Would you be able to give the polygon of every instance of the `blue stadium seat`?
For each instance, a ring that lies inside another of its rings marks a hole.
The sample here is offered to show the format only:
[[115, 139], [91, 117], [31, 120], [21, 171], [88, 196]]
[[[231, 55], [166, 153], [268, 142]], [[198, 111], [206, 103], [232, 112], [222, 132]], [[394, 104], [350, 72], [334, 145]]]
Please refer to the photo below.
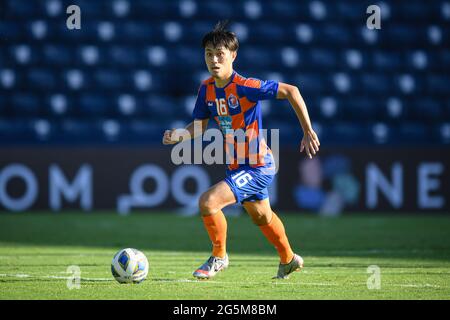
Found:
[[403, 25], [397, 24], [399, 25], [391, 25], [386, 33], [387, 34], [380, 33], [382, 38], [382, 42], [387, 45], [408, 46], [412, 48], [420, 45], [424, 43], [425, 39], [425, 35], [420, 28], [414, 25]]
[[[206, 70], [201, 44], [202, 36], [211, 30], [219, 19], [232, 17], [230, 28], [238, 33], [241, 46], [234, 67], [241, 75], [287, 82], [298, 86], [307, 104], [313, 123], [317, 125], [327, 144], [371, 145], [449, 143], [450, 103], [450, 26], [450, 5], [445, 1], [427, 2], [412, 0], [407, 3], [381, 1], [377, 3], [382, 9], [382, 30], [368, 30], [364, 18], [368, 2], [311, 0], [306, 1], [286, 0], [273, 1], [257, 0], [241, 0], [233, 2], [194, 0], [160, 1], [134, 0], [80, 0], [75, 3], [82, 9], [82, 30], [68, 30], [65, 23], [67, 6], [72, 3], [65, 0], [0, 0], [0, 25], [0, 143], [51, 143], [131, 143], [136, 139], [139, 143], [160, 142], [160, 130], [176, 121], [180, 124], [189, 121], [200, 82], [210, 76]], [[264, 102], [264, 124], [281, 128], [282, 142], [298, 143], [298, 122], [292, 109], [286, 101]], [[7, 130], [7, 139], [1, 136]]]
[[[261, 49], [259, 50], [255, 50], [251, 48], [243, 48], [239, 53], [239, 59], [241, 59], [240, 63], [246, 66], [246, 68], [256, 68], [261, 69], [270, 65], [275, 62], [268, 50]], [[280, 62], [282, 61], [277, 61]]]
[[35, 142], [35, 135], [27, 120], [23, 119], [19, 120], [15, 119], [14, 120], [10, 119], [0, 118], [0, 143], [4, 145], [12, 145], [12, 146], [23, 143], [31, 143]]
[[147, 121], [135, 120], [129, 121], [129, 128], [128, 128], [131, 141], [141, 143], [160, 143], [165, 130], [170, 129], [170, 127], [167, 123], [163, 122]]
[[75, 103], [76, 99], [72, 96], [66, 95], [59, 93], [54, 94], [50, 94], [46, 95], [45, 100], [43, 104], [44, 110], [44, 117], [47, 118], [60, 117], [60, 118], [74, 115], [75, 111]]
[[404, 66], [404, 61], [401, 54], [398, 52], [381, 51], [377, 50], [372, 53], [373, 68], [374, 68], [380, 71], [384, 70], [388, 71], [402, 69]]
[[47, 69], [41, 69], [43, 68], [37, 69], [37, 68], [30, 71], [29, 70], [28, 78], [29, 84], [31, 88], [34, 88], [42, 90], [51, 90], [55, 89], [57, 84], [58, 80], [56, 76], [51, 70]]
[[342, 109], [341, 111], [342, 115], [345, 119], [357, 121], [357, 122], [364, 121], [373, 121], [380, 117], [380, 111], [381, 107], [379, 101], [369, 98], [365, 96], [348, 96], [345, 100], [341, 100], [340, 105]]
[[425, 91], [429, 94], [434, 95], [444, 95], [449, 93], [450, 91], [450, 76], [447, 74], [430, 74], [431, 75], [428, 75], [426, 80], [427, 86], [427, 90]]
[[[399, 2], [400, 3], [396, 3], [396, 14], [401, 20], [410, 21], [411, 23], [420, 22], [424, 22], [432, 16], [432, 10], [437, 8], [435, 7], [435, 3], [431, 3], [428, 5], [423, 5], [423, 2], [415, 0], [413, 1], [409, 1], [408, 4]], [[437, 13], [439, 11], [434, 11]]]
[[121, 66], [134, 66], [138, 64], [138, 53], [133, 47], [129, 46], [125, 46], [121, 45], [122, 46], [113, 45], [115, 46], [110, 47], [108, 54], [108, 59], [112, 65]]
[[269, 118], [265, 120], [265, 129], [269, 130], [272, 129], [279, 129], [279, 138], [281, 143], [298, 144], [300, 143], [302, 136], [302, 130], [297, 127], [293, 125], [286, 125], [286, 122], [282, 121], [272, 120]]
[[99, 134], [99, 138], [102, 139], [102, 142], [112, 143], [121, 142], [127, 142], [129, 133], [128, 127], [126, 122], [109, 119], [100, 119], [94, 123], [95, 129]]
[[19, 16], [24, 18], [28, 18], [33, 17], [38, 13], [39, 4], [37, 2], [22, 0], [4, 0], [7, 2], [6, 6], [8, 9], [8, 14], [12, 16]]
[[47, 65], [66, 66], [73, 64], [75, 60], [74, 53], [71, 49], [63, 45], [59, 45], [49, 44], [42, 47], [42, 52], [43, 60]]
[[447, 99], [443, 101], [444, 117], [445, 118], [443, 119], [450, 120], [450, 98], [447, 98]]
[[116, 113], [114, 107], [116, 104], [107, 96], [103, 94], [95, 93], [84, 93], [80, 95], [79, 104], [79, 113], [83, 116], [88, 118], [102, 117], [112, 115]]
[[313, 73], [303, 73], [296, 75], [294, 79], [294, 83], [299, 87], [300, 91], [304, 93], [306, 97], [307, 96], [314, 96], [314, 95], [322, 92], [326, 89], [324, 83], [325, 83], [321, 77], [317, 74]]
[[397, 132], [397, 128], [394, 126], [384, 122], [375, 122], [371, 123], [367, 126], [367, 131], [369, 135], [368, 141], [376, 145], [388, 145], [398, 143], [399, 135]]
[[440, 121], [444, 116], [443, 109], [439, 100], [435, 98], [429, 97], [419, 97], [412, 99], [409, 103], [410, 108], [411, 106], [410, 119], [418, 121], [430, 121], [431, 123]]
[[342, 117], [344, 117], [344, 112], [346, 112], [342, 109], [344, 108], [343, 104], [335, 97], [328, 96], [320, 99], [319, 105], [320, 111], [320, 120], [322, 120], [322, 122], [327, 123], [325, 120], [332, 121], [338, 120], [342, 120]]
[[450, 50], [445, 50], [445, 49], [439, 51], [439, 68], [441, 68], [445, 70], [450, 70]]
[[37, 62], [38, 58], [32, 51], [32, 49], [30, 45], [24, 44], [20, 44], [14, 45], [10, 47], [10, 53], [12, 57], [13, 60], [19, 65], [27, 65], [34, 64]]
[[21, 81], [23, 77], [22, 78], [21, 74], [11, 69], [0, 69], [0, 85], [4, 90], [11, 89], [23, 86], [24, 82], [22, 81]]
[[212, 12], [216, 18], [216, 20], [221, 19], [226, 19], [232, 16], [236, 13], [237, 14], [242, 14], [242, 12], [233, 7], [230, 2], [216, 1], [197, 1], [199, 6], [198, 11], [198, 16], [201, 18], [210, 19]]
[[100, 127], [95, 125], [95, 122], [91, 121], [82, 120], [67, 118], [59, 122], [56, 128], [57, 136], [56, 134], [55, 141], [57, 143], [68, 143], [76, 145], [77, 144], [91, 144], [100, 143], [104, 141], [103, 137], [103, 133], [100, 129]]
[[143, 114], [151, 119], [162, 119], [166, 120], [176, 116], [182, 114], [183, 104], [177, 101], [173, 97], [169, 96], [149, 95], [143, 99], [142, 104]]
[[82, 65], [90, 66], [105, 65], [109, 61], [107, 57], [107, 52], [105, 48], [94, 45], [89, 45], [85, 46], [82, 46], [77, 49], [76, 54], [76, 60], [77, 64]]
[[85, 88], [89, 88], [89, 86], [93, 84], [92, 83], [91, 74], [87, 72], [83, 72], [82, 70], [78, 69], [68, 69], [63, 71], [63, 75], [62, 76], [64, 80], [65, 85], [65, 89], [67, 89], [71, 91], [77, 91]]
[[25, 29], [23, 25], [19, 25], [15, 22], [11, 21], [4, 21], [0, 20], [0, 33], [4, 39], [6, 39], [10, 42], [15, 42], [26, 37], [25, 33], [26, 33]]
[[9, 101], [8, 97], [9, 98], [6, 94], [2, 93], [0, 93], [0, 113], [1, 117], [6, 117], [7, 113], [7, 112]]
[[256, 42], [264, 44], [271, 43], [283, 43], [286, 39], [286, 35], [283, 27], [277, 24], [268, 22], [260, 22], [253, 27], [248, 39], [249, 43], [256, 43]]
[[363, 3], [357, 3], [349, 1], [338, 1], [335, 5], [335, 11], [334, 15], [346, 21], [351, 20], [359, 23], [359, 22], [361, 18], [361, 12], [365, 12], [364, 11], [363, 7], [362, 9]]
[[140, 41], [143, 42], [150, 43], [154, 41], [161, 41], [163, 38], [162, 34], [158, 33], [157, 30], [156, 25], [149, 22], [143, 21], [128, 21], [121, 23], [117, 30], [117, 39], [121, 41], [132, 42], [136, 42]]
[[[75, 4], [79, 6], [81, 10], [83, 16], [87, 19], [92, 19], [105, 17], [106, 10], [105, 9], [105, 1], [97, 1], [81, 0], [77, 0]], [[67, 4], [66, 7], [68, 6]]]
[[334, 49], [336, 46], [341, 47], [346, 47], [354, 42], [354, 38], [350, 28], [346, 27], [345, 25], [335, 24], [331, 24], [327, 23], [327, 24], [317, 26], [318, 32], [317, 32], [320, 43], [328, 45], [333, 44]]
[[397, 137], [401, 139], [402, 144], [409, 145], [413, 145], [422, 144], [430, 140], [431, 136], [430, 130], [425, 124], [418, 122], [417, 123], [411, 122], [405, 122], [400, 124], [399, 131], [399, 136]]
[[376, 94], [378, 95], [383, 94], [385, 95], [391, 93], [393, 90], [393, 82], [390, 77], [383, 73], [379, 73], [372, 72], [374, 73], [363, 73], [358, 80], [353, 83], [359, 83], [360, 92], [363, 92], [367, 94]]
[[382, 102], [383, 106], [381, 110], [381, 120], [398, 123], [407, 119], [410, 118], [409, 114], [411, 109], [409, 106], [410, 103], [409, 100], [401, 99], [395, 96], [393, 96], [386, 99]]
[[209, 20], [201, 20], [199, 21], [193, 21], [187, 25], [185, 26], [187, 27], [189, 31], [184, 34], [183, 40], [193, 46], [193, 48], [201, 48], [201, 41], [204, 35], [210, 31], [211, 31], [214, 26], [214, 22], [213, 22]]
[[[188, 69], [197, 69], [206, 68], [204, 60], [204, 56], [203, 49], [201, 49], [199, 43], [198, 47], [186, 46], [178, 46], [172, 49], [173, 53], [172, 61], [177, 68]], [[190, 62], [189, 64], [186, 64], [186, 60]]]
[[291, 20], [303, 20], [304, 17], [307, 17], [306, 10], [302, 10], [303, 6], [300, 3], [292, 1], [283, 0], [279, 1], [275, 1], [265, 4], [264, 2], [263, 6], [267, 7], [267, 11], [269, 14], [269, 16], [276, 17], [284, 17]]
[[137, 1], [131, 1], [133, 13], [134, 13], [136, 17], [149, 19], [150, 18], [156, 18], [167, 17], [169, 20], [175, 13], [172, 8], [168, 6], [164, 3], [157, 1], [135, 0]]
[[12, 106], [12, 110], [17, 119], [25, 118], [35, 116], [39, 116], [40, 112], [40, 105], [41, 105], [39, 96], [31, 93], [23, 92], [17, 92], [12, 95], [10, 102]]
[[436, 140], [436, 143], [450, 144], [450, 121], [442, 123], [437, 123], [437, 124], [433, 126], [433, 136], [435, 142]]
[[122, 74], [116, 71], [118, 70], [106, 69], [97, 69], [99, 70], [95, 72], [93, 76], [96, 86], [101, 89], [118, 89], [123, 87], [124, 86], [124, 82], [125, 80], [123, 74]]
[[334, 50], [312, 49], [307, 52], [307, 58], [308, 65], [312, 70], [316, 69], [320, 70], [322, 69], [329, 70], [333, 70], [337, 65], [337, 58], [335, 54]]
[[[283, 47], [276, 51], [271, 57], [274, 68], [280, 68], [284, 67], [286, 73], [296, 68], [301, 68], [304, 70], [308, 65], [305, 52], [299, 48], [295, 46], [286, 46], [288, 47]], [[273, 52], [273, 50], [267, 50], [269, 54]]]
[[360, 124], [356, 124], [348, 122], [334, 122], [323, 126], [323, 144], [329, 143], [332, 144], [342, 145], [361, 146], [367, 143], [369, 139], [364, 125]]

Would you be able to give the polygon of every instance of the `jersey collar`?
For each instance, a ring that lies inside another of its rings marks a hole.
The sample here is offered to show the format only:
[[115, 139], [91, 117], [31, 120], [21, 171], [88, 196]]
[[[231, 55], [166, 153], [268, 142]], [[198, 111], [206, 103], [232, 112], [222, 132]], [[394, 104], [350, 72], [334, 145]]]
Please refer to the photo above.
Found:
[[233, 70], [230, 80], [224, 87], [220, 87], [220, 88], [216, 86], [215, 81], [214, 82], [214, 87], [217, 89], [225, 89], [229, 84], [233, 83], [236, 73], [237, 72]]

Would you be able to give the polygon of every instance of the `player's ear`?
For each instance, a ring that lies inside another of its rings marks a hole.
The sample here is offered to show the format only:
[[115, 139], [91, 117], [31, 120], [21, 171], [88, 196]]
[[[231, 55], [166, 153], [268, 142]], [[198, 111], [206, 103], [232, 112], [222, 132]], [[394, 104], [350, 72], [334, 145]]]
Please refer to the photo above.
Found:
[[236, 60], [237, 55], [237, 51], [232, 51], [231, 54], [232, 60], [234, 63], [235, 58]]

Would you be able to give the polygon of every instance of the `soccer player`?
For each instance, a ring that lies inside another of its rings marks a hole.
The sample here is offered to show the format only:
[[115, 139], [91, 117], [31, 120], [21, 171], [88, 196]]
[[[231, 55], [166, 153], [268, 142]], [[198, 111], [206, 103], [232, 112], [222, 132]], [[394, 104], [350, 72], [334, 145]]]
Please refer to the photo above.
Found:
[[[193, 120], [186, 128], [166, 130], [163, 137], [163, 145], [173, 144], [202, 135], [211, 119], [217, 121], [225, 139], [225, 153], [230, 159], [226, 174], [226, 178], [213, 186], [199, 198], [199, 208], [203, 222], [213, 246], [211, 257], [194, 272], [193, 276], [200, 279], [209, 279], [228, 266], [229, 261], [226, 249], [227, 221], [221, 209], [237, 202], [241, 203], [253, 221], [279, 253], [280, 261], [276, 278], [284, 279], [293, 272], [303, 268], [303, 259], [291, 249], [282, 221], [271, 209], [267, 188], [271, 183], [275, 174], [275, 166], [273, 154], [260, 134], [262, 129], [260, 100], [271, 99], [287, 99], [295, 111], [304, 133], [300, 147], [300, 152], [304, 151], [310, 159], [319, 151], [320, 142], [314, 131], [304, 102], [297, 87], [281, 82], [243, 77], [233, 70], [233, 63], [236, 58], [239, 45], [236, 35], [225, 29], [227, 22], [219, 22], [214, 29], [205, 35], [202, 41], [206, 65], [211, 77], [201, 83], [193, 113]], [[232, 132], [240, 129], [245, 131], [245, 139], [243, 143], [236, 143]], [[179, 134], [180, 130], [185, 133], [181, 138]]]

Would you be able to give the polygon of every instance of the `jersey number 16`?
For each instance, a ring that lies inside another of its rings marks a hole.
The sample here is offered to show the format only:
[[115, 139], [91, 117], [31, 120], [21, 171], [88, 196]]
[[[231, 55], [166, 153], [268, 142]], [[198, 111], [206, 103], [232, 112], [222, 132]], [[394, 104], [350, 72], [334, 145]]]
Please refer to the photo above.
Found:
[[253, 178], [249, 173], [245, 173], [245, 171], [243, 171], [238, 174], [234, 176], [232, 176], [232, 179], [235, 181], [239, 188], [240, 188], [246, 185], [249, 181], [253, 179]]
[[217, 112], [219, 116], [226, 115], [227, 115], [227, 111], [226, 100], [223, 98], [218, 99], [216, 98], [215, 100], [217, 108]]

